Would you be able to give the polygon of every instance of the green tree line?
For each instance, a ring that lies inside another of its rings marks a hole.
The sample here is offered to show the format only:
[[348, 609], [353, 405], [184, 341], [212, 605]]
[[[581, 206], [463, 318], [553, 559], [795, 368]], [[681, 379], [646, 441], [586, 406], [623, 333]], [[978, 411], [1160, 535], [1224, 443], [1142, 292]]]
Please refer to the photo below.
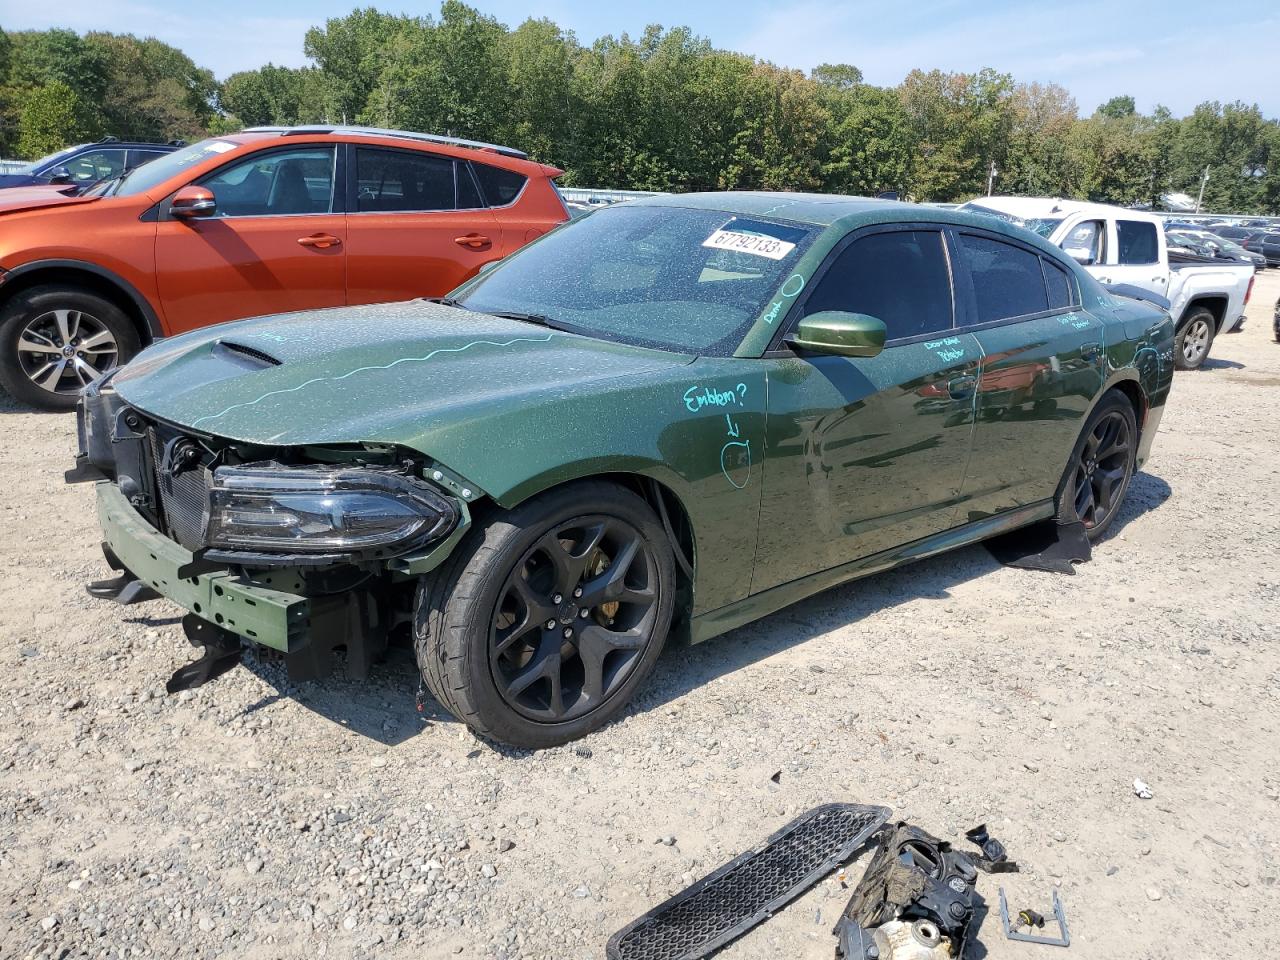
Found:
[[1139, 114], [1132, 97], [1118, 96], [1085, 117], [1060, 85], [1020, 81], [990, 68], [973, 73], [914, 70], [896, 88], [869, 85], [852, 64], [825, 64], [807, 73], [713, 46], [686, 28], [648, 27], [640, 37], [607, 36], [588, 46], [548, 19], [529, 19], [513, 29], [456, 0], [445, 0], [437, 16], [406, 16], [361, 8], [307, 32], [304, 49], [314, 65], [296, 69], [271, 65], [231, 75], [221, 84], [180, 51], [151, 38], [56, 30], [0, 34], [0, 154], [30, 156], [105, 134], [149, 140], [186, 139], [260, 124], [353, 123], [436, 132], [509, 144], [565, 169], [565, 184], [656, 190], [768, 189], [870, 194], [891, 190], [917, 201], [957, 201], [984, 193], [993, 166], [997, 192], [1086, 198], [1122, 204], [1153, 203], [1169, 191], [1198, 192], [1206, 168], [1205, 207], [1223, 212], [1280, 213], [1280, 122], [1265, 117], [1256, 104], [1205, 102], [1181, 119], [1163, 107]]

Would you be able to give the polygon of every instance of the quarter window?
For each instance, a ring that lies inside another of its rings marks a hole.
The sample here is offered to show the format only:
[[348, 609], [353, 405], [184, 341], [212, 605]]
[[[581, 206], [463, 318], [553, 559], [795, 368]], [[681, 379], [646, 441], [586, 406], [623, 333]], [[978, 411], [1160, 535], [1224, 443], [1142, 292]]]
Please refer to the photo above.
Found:
[[356, 209], [361, 212], [382, 211], [439, 211], [456, 209], [454, 161], [424, 153], [366, 148], [356, 150], [357, 186]]
[[334, 150], [330, 147], [264, 152], [220, 170], [202, 182], [215, 196], [218, 214], [226, 217], [299, 215], [331, 212], [332, 208], [334, 169]]
[[992, 239], [965, 234], [961, 236], [961, 246], [972, 280], [977, 309], [976, 323], [982, 324], [1046, 311], [1049, 305], [1044, 276], [1041, 269], [1039, 256], [1020, 247]]
[[1048, 309], [1059, 309], [1069, 307], [1075, 304], [1074, 283], [1068, 272], [1050, 260], [1042, 258], [1042, 263], [1046, 288], [1048, 296]]
[[488, 204], [492, 206], [503, 206], [514, 201], [527, 181], [526, 177], [518, 173], [483, 163], [475, 162], [473, 167]]
[[1117, 234], [1118, 262], [1123, 265], [1144, 265], [1157, 263], [1159, 259], [1157, 228], [1154, 223], [1139, 221], [1116, 220]]
[[837, 310], [864, 314], [881, 319], [886, 324], [888, 340], [906, 338], [948, 329], [953, 326], [953, 304], [949, 272], [940, 231], [892, 231], [858, 239], [839, 255], [803, 307], [806, 315], [826, 310]]

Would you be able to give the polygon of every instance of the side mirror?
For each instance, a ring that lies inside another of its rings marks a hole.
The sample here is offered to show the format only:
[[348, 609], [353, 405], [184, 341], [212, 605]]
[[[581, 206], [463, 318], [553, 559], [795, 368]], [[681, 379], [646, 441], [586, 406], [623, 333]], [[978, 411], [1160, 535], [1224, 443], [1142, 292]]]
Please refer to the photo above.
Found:
[[171, 216], [181, 219], [193, 219], [211, 217], [216, 213], [216, 201], [213, 192], [203, 186], [189, 185], [179, 189], [174, 195], [168, 212]]
[[57, 166], [50, 173], [49, 182], [53, 184], [67, 184], [72, 182], [72, 175], [66, 166]]
[[802, 318], [789, 341], [794, 347], [813, 352], [852, 357], [874, 357], [882, 351], [887, 337], [886, 326], [882, 320], [867, 315], [840, 311], [823, 311]]

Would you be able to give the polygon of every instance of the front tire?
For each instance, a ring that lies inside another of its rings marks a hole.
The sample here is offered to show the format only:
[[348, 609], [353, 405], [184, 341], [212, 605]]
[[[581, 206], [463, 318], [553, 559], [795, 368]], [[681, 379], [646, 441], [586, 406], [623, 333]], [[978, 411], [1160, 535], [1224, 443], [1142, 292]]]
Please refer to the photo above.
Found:
[[1073, 451], [1058, 493], [1058, 522], [1081, 522], [1090, 541], [1098, 541], [1113, 523], [1129, 487], [1135, 468], [1139, 434], [1133, 406], [1127, 397], [1115, 390], [1105, 395], [1089, 417]]
[[18, 293], [0, 309], [0, 384], [16, 399], [43, 410], [73, 410], [81, 388], [112, 367], [128, 361], [140, 349], [139, 338], [130, 318], [112, 301], [82, 288], [64, 285], [42, 285]]
[[1212, 313], [1207, 308], [1195, 308], [1179, 327], [1175, 337], [1174, 361], [1176, 370], [1190, 370], [1199, 368], [1207, 358], [1216, 333], [1216, 323]]
[[560, 488], [495, 517], [467, 536], [443, 568], [421, 583], [414, 608], [415, 649], [425, 684], [438, 701], [480, 736], [518, 747], [541, 748], [564, 744], [602, 726], [623, 708], [657, 663], [672, 617], [676, 584], [673, 551], [656, 516], [643, 498], [612, 484], [589, 480]]

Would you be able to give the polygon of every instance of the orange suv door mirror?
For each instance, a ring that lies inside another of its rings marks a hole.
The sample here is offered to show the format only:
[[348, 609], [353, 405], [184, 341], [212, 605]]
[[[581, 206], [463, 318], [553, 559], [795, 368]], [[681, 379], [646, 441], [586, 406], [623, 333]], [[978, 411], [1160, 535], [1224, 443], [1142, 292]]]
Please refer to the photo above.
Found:
[[216, 212], [216, 201], [213, 193], [208, 188], [194, 185], [189, 185], [179, 189], [173, 197], [169, 211], [170, 215], [176, 218], [185, 219], [203, 218], [213, 216]]

